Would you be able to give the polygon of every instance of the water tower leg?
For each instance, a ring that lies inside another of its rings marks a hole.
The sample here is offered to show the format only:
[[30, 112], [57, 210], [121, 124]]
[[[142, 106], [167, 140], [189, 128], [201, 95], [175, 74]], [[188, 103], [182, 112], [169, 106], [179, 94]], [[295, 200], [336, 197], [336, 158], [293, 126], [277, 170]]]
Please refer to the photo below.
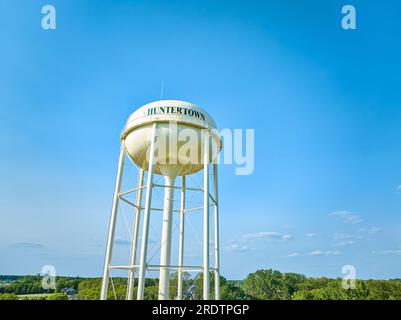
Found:
[[172, 214], [174, 194], [174, 183], [175, 179], [165, 175], [165, 189], [164, 204], [163, 215], [162, 232], [161, 247], [160, 266], [159, 287], [158, 300], [169, 300], [169, 269], [171, 253], [171, 244], [172, 222]]
[[130, 265], [128, 285], [127, 296], [127, 300], [133, 300], [134, 287], [135, 281], [135, 271], [134, 267], [136, 263], [137, 244], [140, 222], [141, 207], [142, 197], [142, 191], [144, 176], [144, 170], [140, 169], [138, 181], [138, 186], [136, 206], [135, 211], [134, 226], [131, 245]]
[[205, 136], [204, 155], [204, 212], [203, 249], [203, 300], [209, 300], [209, 247], [209, 136], [206, 132]]
[[184, 233], [185, 211], [184, 213], [185, 207], [185, 193], [186, 183], [185, 176], [182, 176], [182, 184], [181, 197], [180, 218], [180, 222], [179, 245], [178, 268], [177, 280], [178, 280], [177, 300], [182, 300], [183, 298], [183, 272], [182, 268], [183, 264], [184, 240]]
[[153, 184], [154, 160], [155, 147], [156, 135], [156, 124], [153, 124], [152, 130], [152, 134], [150, 152], [148, 173], [147, 180], [144, 216], [143, 228], [142, 235], [141, 252], [139, 268], [138, 279], [138, 285], [137, 300], [143, 300], [144, 296], [145, 278], [147, 251], [148, 239], [150, 216], [151, 203]]
[[219, 268], [220, 264], [219, 249], [219, 217], [218, 213], [219, 209], [218, 194], [218, 176], [217, 165], [215, 162], [213, 165], [213, 176], [214, 194], [214, 198], [215, 202], [214, 207], [214, 260], [215, 268], [214, 272], [215, 278], [215, 300], [220, 300], [220, 275]]
[[108, 236], [106, 250], [103, 276], [100, 300], [106, 300], [107, 298], [108, 284], [109, 280], [110, 266], [112, 254], [113, 245], [115, 229], [117, 214], [122, 175], [125, 157], [125, 148], [124, 141], [122, 141], [121, 144], [117, 174], [116, 178], [114, 195], [111, 214], [109, 226]]

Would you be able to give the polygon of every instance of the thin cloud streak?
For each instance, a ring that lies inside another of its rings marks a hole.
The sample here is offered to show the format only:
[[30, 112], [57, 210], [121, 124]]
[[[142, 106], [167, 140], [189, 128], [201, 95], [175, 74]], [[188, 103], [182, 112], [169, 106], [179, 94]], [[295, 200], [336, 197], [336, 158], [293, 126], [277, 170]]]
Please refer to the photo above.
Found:
[[245, 252], [253, 250], [255, 250], [255, 248], [251, 248], [245, 245], [233, 244], [223, 247], [223, 250], [230, 252]]
[[306, 237], [315, 237], [319, 234], [315, 233], [308, 233], [307, 232]]
[[282, 240], [286, 241], [294, 238], [293, 237], [293, 236], [289, 234], [282, 234], [278, 232], [272, 232], [268, 231], [270, 232], [259, 232], [251, 234], [245, 234], [241, 236], [241, 240], [252, 240], [265, 239]]
[[343, 223], [350, 224], [357, 224], [362, 222], [363, 221], [361, 217], [349, 211], [343, 210], [344, 211], [339, 211], [328, 214], [330, 215], [328, 216], [337, 217], [341, 219]]
[[341, 241], [333, 244], [333, 246], [346, 246], [350, 245], [355, 244], [355, 241], [351, 240], [344, 240], [346, 241]]
[[40, 249], [44, 247], [44, 245], [40, 243], [30, 242], [15, 242], [10, 245], [10, 246], [14, 247], [25, 248], [36, 249]]
[[360, 236], [351, 235], [353, 234], [347, 234], [337, 233], [333, 235], [333, 240], [341, 241], [350, 240], [359, 240], [364, 238], [365, 237], [358, 235]]
[[300, 257], [302, 256], [307, 257], [326, 256], [331, 256], [340, 255], [343, 253], [340, 251], [328, 251], [317, 250], [304, 254], [299, 253], [297, 252], [291, 253], [286, 257]]
[[394, 255], [401, 256], [401, 249], [397, 249], [399, 250], [385, 250], [381, 253], [385, 254]]

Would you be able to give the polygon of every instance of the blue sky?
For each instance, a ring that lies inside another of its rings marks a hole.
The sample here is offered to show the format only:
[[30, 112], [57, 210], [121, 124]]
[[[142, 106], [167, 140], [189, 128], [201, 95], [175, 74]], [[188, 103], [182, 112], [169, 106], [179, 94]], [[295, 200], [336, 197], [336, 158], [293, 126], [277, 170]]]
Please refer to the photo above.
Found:
[[[341, 266], [352, 264], [360, 278], [401, 278], [401, 186], [401, 118], [401, 26], [399, 1], [353, 1], [357, 14], [357, 30], [341, 29], [341, 8], [347, 1], [91, 1], [41, 1], [1, 0], [0, 5], [0, 148], [0, 274], [39, 273], [43, 265], [52, 264], [60, 275], [100, 276], [101, 272], [119, 148], [119, 134], [128, 115], [141, 105], [160, 98], [160, 83], [164, 81], [164, 98], [186, 100], [196, 103], [211, 113], [220, 128], [253, 128], [255, 132], [255, 172], [249, 176], [236, 176], [233, 165], [220, 166], [222, 275], [238, 280], [259, 268], [272, 268], [315, 276], [341, 276]], [[41, 7], [52, 3], [57, 9], [57, 30], [45, 32], [41, 27]], [[124, 247], [124, 235], [119, 233], [120, 246]], [[126, 258], [116, 249], [117, 258]]]

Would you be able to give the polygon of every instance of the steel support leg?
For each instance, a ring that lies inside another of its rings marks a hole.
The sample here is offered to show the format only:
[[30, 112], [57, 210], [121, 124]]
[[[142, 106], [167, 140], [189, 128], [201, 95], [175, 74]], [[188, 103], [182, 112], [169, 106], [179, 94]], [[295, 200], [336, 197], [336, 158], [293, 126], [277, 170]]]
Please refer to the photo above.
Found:
[[220, 300], [220, 269], [219, 271], [220, 266], [219, 245], [219, 213], [218, 190], [218, 176], [217, 165], [215, 162], [213, 165], [214, 198], [215, 202], [214, 207], [214, 260], [215, 268], [214, 272], [215, 278], [215, 300]]
[[149, 164], [147, 180], [146, 195], [144, 214], [144, 219], [142, 236], [141, 251], [138, 278], [138, 285], [137, 300], [143, 300], [144, 297], [145, 279], [146, 264], [148, 239], [149, 230], [151, 202], [153, 185], [154, 162], [154, 158], [156, 138], [156, 133], [157, 125], [153, 123], [152, 132], [151, 145], [150, 149]]
[[119, 195], [121, 186], [121, 182], [123, 171], [125, 156], [125, 145], [123, 140], [121, 144], [117, 174], [115, 183], [115, 187], [112, 207], [110, 220], [106, 250], [103, 277], [101, 291], [100, 300], [106, 300], [107, 298], [108, 287], [110, 271], [110, 266], [112, 255], [114, 237], [116, 222], [119, 200]]
[[208, 133], [205, 133], [204, 150], [204, 207], [203, 244], [203, 300], [209, 300], [209, 247], [209, 138], [210, 140]]
[[134, 289], [135, 281], [135, 271], [134, 267], [136, 263], [136, 258], [138, 242], [138, 238], [140, 223], [141, 207], [142, 199], [142, 195], [144, 175], [144, 170], [140, 169], [138, 181], [138, 188], [136, 205], [135, 212], [131, 245], [130, 262], [129, 264], [131, 268], [129, 271], [128, 287], [127, 292], [127, 300], [133, 300]]
[[173, 217], [172, 214], [174, 194], [174, 183], [175, 179], [167, 176], [165, 176], [165, 184], [164, 207], [163, 211], [162, 234], [160, 252], [161, 252], [160, 259], [160, 266], [159, 285], [158, 300], [169, 300], [169, 278], [170, 267], [166, 267], [170, 265], [171, 250], [172, 222]]
[[186, 181], [185, 176], [182, 176], [182, 185], [181, 196], [180, 219], [180, 225], [179, 242], [178, 265], [178, 271], [177, 278], [178, 282], [177, 299], [182, 301], [183, 297], [183, 269], [182, 271], [183, 261], [184, 245], [185, 215], [184, 211], [185, 209], [185, 195]]

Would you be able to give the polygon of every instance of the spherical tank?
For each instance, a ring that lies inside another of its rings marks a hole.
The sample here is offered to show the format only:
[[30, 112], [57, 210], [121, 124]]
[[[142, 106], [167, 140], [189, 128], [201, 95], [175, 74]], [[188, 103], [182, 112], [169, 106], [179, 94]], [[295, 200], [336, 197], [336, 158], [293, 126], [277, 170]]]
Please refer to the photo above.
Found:
[[221, 141], [215, 122], [207, 112], [198, 106], [188, 102], [176, 100], [162, 100], [149, 103], [141, 107], [129, 116], [121, 136], [121, 140], [124, 140], [126, 149], [128, 154], [135, 164], [141, 168], [147, 170], [148, 166], [152, 136], [153, 124], [157, 124], [156, 131], [156, 136], [154, 170], [155, 173], [173, 177], [183, 175], [188, 175], [203, 169], [204, 157], [205, 137], [210, 137], [209, 142], [209, 163], [213, 161], [221, 149]]

